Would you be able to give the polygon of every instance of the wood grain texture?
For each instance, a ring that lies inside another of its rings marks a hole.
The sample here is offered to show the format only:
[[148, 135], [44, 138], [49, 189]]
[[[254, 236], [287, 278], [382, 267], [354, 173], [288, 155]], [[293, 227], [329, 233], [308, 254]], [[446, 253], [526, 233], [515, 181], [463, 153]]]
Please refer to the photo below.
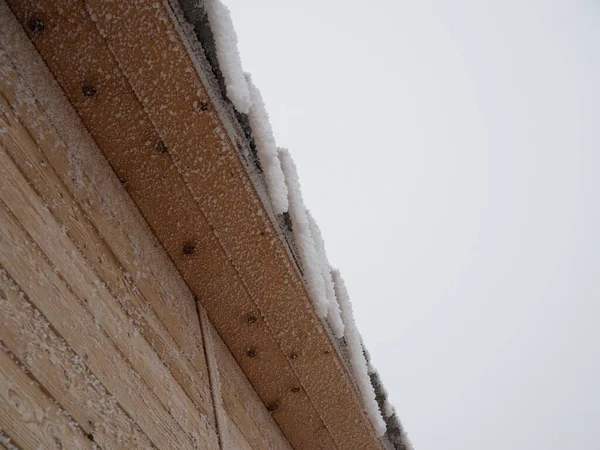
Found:
[[23, 449], [33, 449], [44, 448], [57, 450], [66, 448], [75, 449], [92, 449], [92, 443], [58, 406], [38, 387], [34, 381], [25, 374], [4, 350], [0, 348], [0, 429], [5, 429], [15, 444]]
[[[21, 125], [4, 97], [0, 93], [0, 108], [3, 112], [3, 119], [7, 131], [0, 139], [3, 144], [33, 187], [40, 196], [43, 202], [61, 223], [70, 238], [100, 279], [105, 283], [110, 292], [170, 370], [176, 380], [193, 400], [200, 411], [214, 424], [214, 417], [206, 375], [198, 374], [152, 309], [152, 304], [163, 301], [158, 297], [154, 297], [154, 302], [148, 302], [132, 280], [130, 275], [119, 264], [107, 243], [114, 241], [115, 233], [101, 236], [75, 201], [54, 170], [47, 157], [49, 147], [64, 146], [50, 127], [41, 125], [46, 123], [43, 112], [36, 108], [29, 107], [35, 115], [35, 121], [28, 130]], [[17, 110], [22, 116], [27, 113], [22, 103], [16, 103]], [[40, 138], [36, 143], [32, 137], [33, 132]]]
[[[180, 33], [165, 4], [137, 1], [127, 3], [106, 1], [62, 2], [24, 0], [9, 2], [24, 25], [33, 15], [44, 18], [48, 32], [31, 38], [98, 144], [191, 288], [196, 292], [216, 327], [265, 404], [279, 403], [280, 408], [272, 414], [295, 448], [320, 448], [361, 449], [382, 447], [365, 415], [356, 387], [310, 302], [302, 278], [296, 269], [218, 116]], [[82, 94], [82, 86], [92, 83], [98, 94], [90, 98]], [[251, 313], [261, 319], [250, 326], [245, 319]], [[156, 152], [160, 141], [166, 143], [167, 153]], [[190, 256], [181, 250], [190, 244], [195, 250]], [[301, 392], [291, 395], [290, 386], [301, 386]], [[203, 102], [209, 102], [208, 112], [196, 107]], [[247, 357], [249, 348], [255, 348], [257, 357]], [[288, 357], [292, 352], [300, 357], [292, 361]]]
[[[0, 262], [38, 308], [107, 388], [116, 396], [118, 401], [157, 447], [190, 449], [195, 447], [186, 432], [182, 429], [153, 392], [154, 385], [150, 388], [121, 355], [95, 318], [81, 303], [94, 304], [97, 313], [102, 317], [102, 313], [110, 314], [110, 310], [92, 298], [87, 302], [79, 300], [70, 290], [59, 275], [57, 268], [49, 264], [46, 256], [25, 232], [2, 204], [0, 208]], [[134, 338], [133, 333], [120, 332], [112, 337], [124, 340]], [[110, 320], [104, 316], [103, 321]]]
[[219, 369], [221, 390], [224, 409], [230, 420], [234, 422], [241, 433], [253, 449], [279, 449], [284, 450], [292, 448], [284, 436], [271, 415], [254, 390], [252, 386], [227, 348], [213, 327], [212, 331], [214, 347]]
[[[43, 45], [47, 53], [61, 48], [76, 52], [68, 62], [58, 53], [45, 61], [61, 81], [69, 80], [70, 88], [63, 88], [120, 178], [127, 181], [127, 190], [146, 217], [179, 269], [206, 307], [212, 321], [220, 326], [222, 334], [239, 361], [243, 361], [249, 346], [257, 344], [260, 348], [259, 358], [244, 363], [243, 368], [252, 379], [262, 381], [254, 385], [265, 403], [276, 401], [286, 392], [285, 386], [299, 383], [287, 359], [263, 322], [257, 327], [245, 327], [245, 317], [249, 312], [257, 313], [257, 308], [240, 281], [235, 269], [228, 260], [210, 225], [187, 188], [169, 154], [157, 154], [156, 145], [160, 138], [120, 71], [86, 11], [79, 2], [68, 0], [59, 5], [54, 2], [20, 2], [12, 5], [15, 11], [29, 17], [28, 7], [45, 17], [49, 28], [60, 26], [66, 33], [49, 34], [46, 39], [34, 43]], [[336, 447], [307, 396], [298, 399], [296, 410], [278, 412], [279, 417], [290, 416], [289, 426], [286, 432], [301, 448], [309, 430], [325, 446]], [[81, 93], [82, 71], [92, 74], [99, 72], [105, 75], [101, 78], [102, 94], [90, 100]], [[194, 255], [184, 255], [181, 248], [189, 241], [197, 244]], [[278, 379], [264, 378], [265, 373], [278, 373]]]
[[0, 340], [34, 377], [71, 416], [78, 424], [85, 434], [91, 436], [95, 442], [105, 449], [146, 449], [155, 447], [119, 406], [117, 400], [107, 390], [71, 348], [55, 333], [50, 324], [39, 311], [27, 300], [26, 296], [5, 271], [0, 269]]
[[[42, 166], [49, 163], [60, 180], [55, 177], [49, 183], [38, 185], [37, 190], [54, 213], [64, 218], [63, 222], [68, 226], [71, 215], [81, 216], [79, 208], [83, 209], [93, 224], [84, 221], [85, 228], [70, 227], [69, 231], [80, 248], [92, 262], [99, 262], [96, 267], [118, 298], [127, 300], [128, 311], [143, 327], [150, 326], [147, 336], [158, 349], [163, 359], [170, 358], [175, 374], [188, 390], [212, 423], [211, 406], [206, 404], [210, 397], [207, 380], [208, 376], [198, 318], [191, 293], [152, 234], [93, 142], [62, 95], [47, 95], [55, 81], [44, 67], [32, 67], [24, 56], [28, 52], [36, 52], [31, 48], [19, 48], [13, 45], [11, 50], [0, 50], [5, 83], [0, 86], [5, 97], [38, 145], [41, 152], [23, 153], [18, 145], [12, 156], [30, 180], [43, 180], [49, 173]], [[28, 74], [29, 82], [35, 84], [36, 96], [19, 74]], [[95, 234], [91, 228], [96, 228], [103, 238], [86, 241], [87, 236]], [[191, 362], [196, 373], [192, 378], [186, 359]], [[178, 344], [174, 345], [164, 328], [171, 334]], [[79, 205], [70, 206], [74, 197]], [[165, 346], [169, 348], [169, 352], [161, 351]], [[185, 357], [180, 359], [179, 348]], [[38, 102], [45, 108], [44, 115]], [[13, 64], [20, 66], [18, 72]]]
[[[205, 417], [201, 415], [154, 350], [121, 308], [106, 286], [66, 234], [64, 224], [58, 223], [3, 150], [0, 154], [0, 177], [4, 178], [4, 183], [0, 188], [0, 197], [17, 219], [40, 247], [67, 283], [79, 300], [93, 316], [94, 326], [103, 330], [136, 371], [152, 389], [155, 394], [193, 442], [203, 442], [211, 435], [216, 438], [214, 431], [209, 426]], [[73, 219], [79, 228], [83, 228], [84, 217], [75, 215]]]

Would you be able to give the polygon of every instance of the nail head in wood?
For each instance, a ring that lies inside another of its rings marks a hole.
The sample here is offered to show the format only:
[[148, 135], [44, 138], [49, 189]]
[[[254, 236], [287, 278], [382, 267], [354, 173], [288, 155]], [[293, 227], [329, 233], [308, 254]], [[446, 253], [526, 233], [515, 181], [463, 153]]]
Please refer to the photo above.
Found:
[[186, 255], [190, 255], [194, 253], [196, 249], [195, 245], [190, 243], [187, 244], [183, 246], [183, 253]]
[[279, 404], [277, 403], [272, 403], [268, 405], [267, 406], [267, 410], [270, 412], [274, 412], [279, 409]]
[[209, 104], [205, 101], [201, 101], [200, 104], [200, 109], [203, 111], [207, 111], [209, 108]]
[[163, 140], [161, 138], [157, 144], [156, 148], [159, 153], [164, 154], [168, 152], [167, 147]]
[[294, 352], [290, 354], [289, 357], [289, 358], [293, 360], [298, 359], [298, 357], [297, 353]]
[[43, 32], [45, 29], [45, 24], [41, 19], [37, 18], [33, 17], [35, 18], [31, 18], [28, 22], [28, 26], [32, 32], [37, 34]]
[[258, 318], [254, 315], [250, 315], [248, 316], [247, 316], [246, 320], [248, 324], [253, 324], [257, 322], [258, 320]]
[[300, 388], [298, 387], [293, 387], [290, 389], [292, 393], [296, 393], [300, 392]]
[[92, 97], [96, 95], [97, 93], [96, 87], [95, 86], [90, 84], [87, 84], [82, 87], [82, 91], [85, 97]]
[[252, 348], [251, 348], [247, 350], [246, 355], [249, 357], [255, 357], [257, 354], [256, 350]]

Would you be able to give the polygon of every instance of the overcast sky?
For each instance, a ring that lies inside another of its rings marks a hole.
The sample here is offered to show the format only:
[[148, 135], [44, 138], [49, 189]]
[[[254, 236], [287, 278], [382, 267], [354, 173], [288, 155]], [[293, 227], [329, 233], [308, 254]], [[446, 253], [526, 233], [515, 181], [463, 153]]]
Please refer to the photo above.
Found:
[[305, 200], [322, 229], [330, 260], [346, 278], [361, 333], [416, 450], [600, 450], [600, 3], [596, 1], [353, 1], [223, 0], [231, 8], [244, 69], [251, 73], [265, 100], [278, 145], [289, 148], [298, 166]]

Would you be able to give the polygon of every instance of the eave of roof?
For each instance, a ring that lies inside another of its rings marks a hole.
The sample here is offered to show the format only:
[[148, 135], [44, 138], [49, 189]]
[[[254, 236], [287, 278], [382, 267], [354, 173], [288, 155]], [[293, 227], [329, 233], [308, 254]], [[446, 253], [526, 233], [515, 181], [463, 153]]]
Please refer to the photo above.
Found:
[[[97, 0], [55, 2], [47, 0], [8, 2], [23, 25], [33, 16], [43, 17], [49, 28], [43, 36], [29, 36], [118, 175], [127, 182], [129, 192], [191, 288], [197, 293], [217, 328], [266, 404], [278, 403], [280, 407], [273, 415], [296, 448], [307, 448], [316, 442], [324, 448], [381, 448], [381, 443], [363, 412], [362, 403], [349, 372], [323, 322], [316, 317], [299, 270], [281, 233], [280, 218], [274, 218], [252, 163], [251, 138], [238, 139], [245, 125], [230, 108], [210, 92], [210, 82], [191, 43], [179, 25], [176, 17], [166, 4], [139, 1], [131, 5]], [[81, 89], [87, 83], [94, 83], [98, 94], [90, 99]], [[261, 342], [259, 357], [249, 357], [252, 343]], [[290, 394], [290, 387], [300, 384], [305, 390], [300, 394]], [[254, 327], [246, 318], [255, 313], [260, 319]]]

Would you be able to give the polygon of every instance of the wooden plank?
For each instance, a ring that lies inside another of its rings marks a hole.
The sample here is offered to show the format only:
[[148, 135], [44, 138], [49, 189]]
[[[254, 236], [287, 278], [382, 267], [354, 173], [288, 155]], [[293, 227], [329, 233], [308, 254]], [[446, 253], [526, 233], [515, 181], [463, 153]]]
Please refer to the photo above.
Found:
[[58, 449], [68, 448], [77, 449], [92, 449], [92, 442], [86, 438], [77, 425], [69, 420], [62, 410], [24, 373], [4, 350], [0, 348], [0, 428], [5, 429], [17, 445], [25, 449], [35, 449], [39, 448]]
[[[116, 179], [108, 164], [77, 119], [71, 107], [61, 94], [49, 95], [56, 83], [40, 60], [41, 67], [30, 67], [31, 63], [24, 57], [28, 52], [37, 54], [28, 40], [23, 38], [30, 48], [12, 48], [11, 56], [0, 49], [5, 84], [0, 83], [0, 88], [40, 146], [42, 153], [34, 152], [41, 165], [50, 162], [63, 184], [53, 181], [57, 188], [40, 194], [51, 208], [62, 206], [62, 199], [71, 197], [58, 189], [65, 186], [85, 211], [101, 235], [109, 237], [103, 241], [111, 250], [95, 253], [104, 255], [113, 266], [121, 265], [125, 271], [125, 281], [121, 273], [115, 282], [107, 281], [114, 291], [126, 287], [125, 296], [133, 296], [134, 302], [141, 292], [194, 367], [199, 378], [193, 380], [192, 394], [214, 425], [214, 419], [209, 412], [212, 408], [203, 405], [210, 396], [207, 379], [208, 375], [200, 329], [193, 296], [162, 249], [158, 245], [147, 225]], [[30, 174], [41, 168], [13, 154], [20, 167], [31, 179], [37, 176]], [[35, 84], [39, 103], [45, 104], [45, 115], [23, 80], [24, 72], [28, 74], [29, 82]], [[150, 323], [155, 321], [150, 309], [144, 313]], [[52, 116], [52, 124], [38, 119], [43, 116]], [[163, 334], [160, 326], [155, 324], [153, 332]], [[48, 103], [48, 99], [63, 100], [62, 104]], [[15, 58], [14, 63], [21, 69], [16, 71], [10, 58]], [[92, 249], [84, 247], [89, 256]], [[130, 279], [136, 284], [131, 290]], [[162, 340], [169, 341], [168, 336], [162, 336]], [[194, 391], [199, 391], [200, 399]]]
[[223, 450], [253, 450], [253, 448], [240, 431], [237, 426], [233, 420], [227, 416], [225, 416], [225, 427], [224, 427], [226, 435], [225, 444], [223, 447]]
[[93, 437], [93, 441], [105, 448], [124, 449], [146, 449], [154, 447], [148, 439], [131, 420], [112, 396], [71, 348], [55, 333], [50, 324], [37, 309], [32, 306], [22, 291], [4, 270], [0, 270], [0, 340], [46, 390], [75, 419], [86, 435]]
[[230, 419], [234, 421], [241, 432], [254, 449], [269, 449], [274, 448], [283, 450], [292, 448], [283, 435], [279, 427], [254, 390], [252, 386], [227, 348], [214, 329], [212, 331], [215, 352], [219, 368], [221, 389], [224, 407]]
[[[84, 0], [119, 65], [152, 122], [164, 140], [186, 185], [218, 236], [220, 245], [224, 248], [241, 281], [277, 338], [278, 344], [286, 355], [293, 353], [300, 357], [292, 365], [339, 448], [381, 447], [381, 443], [364, 412], [362, 398], [312, 307], [304, 283], [285, 249], [277, 231], [248, 176], [236, 148], [216, 116], [193, 107], [199, 102], [207, 101], [209, 97], [183, 41], [185, 37], [179, 31], [165, 4], [150, 5], [144, 0], [125, 7], [118, 0]], [[202, 142], [201, 147], [192, 143]]]
[[[97, 30], [91, 22], [89, 14], [80, 3], [66, 1], [57, 6], [55, 2], [12, 1], [12, 7], [24, 24], [34, 13], [43, 16], [50, 32], [33, 37], [34, 42], [119, 176], [127, 182], [130, 193], [185, 278], [201, 299], [210, 316], [265, 403], [279, 401], [282, 406], [274, 415], [296, 448], [306, 448], [316, 441], [324, 448], [336, 448], [329, 431], [333, 435], [339, 448], [380, 448], [381, 444], [364, 413], [360, 395], [310, 303], [302, 280], [247, 175], [237, 152], [213, 110], [204, 111], [194, 108], [209, 98], [164, 4], [140, 1], [131, 3], [87, 1], [87, 6], [98, 25]], [[153, 157], [161, 136], [173, 161]], [[94, 82], [98, 93], [93, 99], [82, 95], [82, 85]], [[246, 326], [245, 317], [252, 312], [262, 318], [255, 326]], [[300, 396], [289, 397], [289, 386], [298, 384], [304, 388]], [[190, 241], [197, 244], [193, 256], [183, 254], [182, 249]], [[245, 352], [253, 345], [259, 346], [258, 357], [249, 359]], [[300, 357], [291, 363], [286, 358], [293, 352]], [[126, 81], [113, 56], [127, 77]], [[103, 35], [112, 52], [105, 47]]]
[[[34, 115], [38, 135], [44, 139], [38, 144], [32, 138], [28, 131], [22, 125], [0, 93], [0, 107], [4, 116], [0, 121], [8, 131], [1, 136], [0, 140], [25, 174], [52, 213], [59, 219], [77, 248], [85, 256], [87, 261], [110, 290], [112, 295], [138, 326], [142, 334], [157, 352], [162, 361], [168, 366], [177, 381], [191, 397], [200, 411], [214, 426], [214, 413], [211, 402], [207, 376], [203, 379], [189, 362], [132, 280], [130, 275], [124, 271], [106, 242], [114, 242], [115, 233], [110, 234], [102, 238], [75, 201], [46, 159], [47, 147], [64, 146], [50, 127], [43, 127], [45, 115], [36, 107], [35, 102], [14, 102], [20, 113], [25, 113], [23, 105], [28, 105]], [[163, 302], [159, 297], [153, 297], [155, 301]], [[13, 85], [5, 85], [5, 89], [9, 90]], [[0, 62], [5, 63], [1, 54]]]
[[[0, 262], [38, 308], [46, 317], [103, 384], [112, 392], [123, 407], [158, 448], [167, 448], [174, 447], [184, 449], [194, 448], [187, 435], [168, 412], [153, 392], [124, 359], [95, 319], [81, 304], [60, 278], [55, 268], [49, 264], [40, 249], [24, 232], [2, 204], [0, 208]], [[96, 304], [99, 310], [105, 308], [91, 297], [87, 303]], [[119, 334], [119, 338], [132, 340], [134, 335]]]
[[[193, 442], [216, 442], [216, 435], [205, 416], [201, 415], [169, 370], [162, 362], [154, 350], [119, 306], [103, 282], [88, 264], [70, 239], [65, 235], [64, 230], [19, 172], [3, 149], [0, 153], [0, 176], [5, 182], [0, 188], [0, 197], [22, 225], [52, 262], [78, 298], [94, 316], [94, 325], [104, 330], [136, 371], [152, 389], [155, 394]], [[81, 217], [74, 217], [81, 227]], [[12, 127], [6, 135], [11, 135]], [[48, 240], [48, 234], [54, 238]]]
[[20, 450], [14, 444], [14, 443], [2, 428], [0, 426], [0, 450]]
[[[185, 258], [179, 269], [193, 284], [194, 289], [206, 305], [210, 301], [213, 321], [217, 320], [237, 358], [246, 361], [244, 369], [255, 380], [265, 380], [255, 385], [266, 403], [272, 403], [286, 393], [286, 386], [299, 383], [284, 355], [263, 322], [249, 328], [244, 320], [247, 314], [256, 311], [256, 307], [239, 281], [235, 270], [228, 261], [210, 226], [187, 189], [168, 155], [157, 154], [155, 144], [159, 139], [141, 106], [120, 74], [107, 49], [103, 47], [101, 35], [91, 36], [85, 33], [87, 27], [97, 33], [87, 14], [77, 2], [65, 1], [59, 5], [53, 2], [36, 2], [35, 8], [47, 19], [49, 28], [58, 25], [69, 32], [49, 35], [50, 39], [42, 43], [50, 50], [57, 48], [71, 48], [79, 52], [74, 58], [79, 64], [58, 65], [65, 61], [62, 57], [48, 60], [53, 70], [63, 70], [61, 74], [76, 84], [81, 76], [80, 72], [88, 64], [107, 74], [103, 82], [104, 95], [96, 97], [91, 104], [77, 89], [66, 89], [78, 109], [111, 162], [120, 165], [119, 177], [128, 180], [128, 191], [137, 204], [148, 214], [153, 214], [152, 228], [160, 230], [163, 244], [172, 249], [177, 249], [177, 258], [181, 260], [183, 246], [189, 238], [199, 244], [194, 254]], [[281, 416], [288, 414], [298, 425], [294, 428], [288, 427], [286, 433], [300, 443], [306, 438], [308, 429], [323, 442], [333, 443], [306, 395], [298, 404], [298, 410], [277, 413]], [[250, 359], [245, 355], [248, 347], [257, 343], [260, 350], [258, 358]], [[264, 373], [279, 374], [276, 380], [266, 380]], [[58, 21], [67, 16], [65, 23]], [[145, 186], [152, 186], [152, 193]], [[27, 5], [20, 2], [19, 7]]]

